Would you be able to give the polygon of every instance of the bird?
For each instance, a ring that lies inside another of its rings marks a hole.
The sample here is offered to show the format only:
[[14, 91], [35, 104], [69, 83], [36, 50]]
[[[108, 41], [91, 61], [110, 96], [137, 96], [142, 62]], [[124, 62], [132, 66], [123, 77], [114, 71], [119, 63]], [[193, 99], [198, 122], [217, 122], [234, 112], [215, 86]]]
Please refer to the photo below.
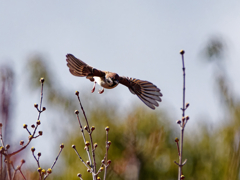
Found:
[[71, 74], [75, 76], [81, 77], [85, 77], [94, 83], [93, 87], [91, 91], [93, 93], [95, 90], [96, 83], [97, 83], [103, 88], [99, 90], [99, 94], [102, 94], [104, 92], [104, 88], [107, 89], [112, 89], [116, 87], [119, 83], [125, 86], [129, 89], [132, 94], [137, 95], [142, 102], [150, 108], [154, 110], [154, 109], [160, 105], [157, 103], [162, 101], [162, 98], [161, 100], [162, 95], [161, 91], [157, 86], [150, 82], [145, 80], [140, 80], [135, 78], [131, 78], [123, 76], [119, 76], [117, 73], [106, 71], [99, 70], [87, 64], [73, 55], [71, 54], [67, 54], [66, 57], [67, 65]]

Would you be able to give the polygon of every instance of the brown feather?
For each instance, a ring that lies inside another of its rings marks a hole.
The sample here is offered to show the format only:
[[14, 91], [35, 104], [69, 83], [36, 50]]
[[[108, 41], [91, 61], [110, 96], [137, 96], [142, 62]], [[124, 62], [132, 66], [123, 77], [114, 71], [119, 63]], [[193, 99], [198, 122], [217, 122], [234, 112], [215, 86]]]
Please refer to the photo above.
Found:
[[131, 93], [136, 94], [146, 105], [152, 109], [155, 109], [155, 105], [156, 107], [160, 104], [157, 103], [162, 101], [161, 100], [162, 93], [161, 93], [159, 88], [155, 85], [150, 82], [133, 78], [123, 77], [119, 77], [119, 83], [120, 83], [128, 87]]
[[67, 65], [69, 68], [69, 70], [72, 75], [81, 77], [88, 76], [96, 76], [100, 77], [105, 76], [105, 72], [94, 68], [90, 66], [84, 62], [79, 59], [78, 59], [71, 54], [67, 54], [66, 57], [67, 57], [66, 62], [67, 60]]

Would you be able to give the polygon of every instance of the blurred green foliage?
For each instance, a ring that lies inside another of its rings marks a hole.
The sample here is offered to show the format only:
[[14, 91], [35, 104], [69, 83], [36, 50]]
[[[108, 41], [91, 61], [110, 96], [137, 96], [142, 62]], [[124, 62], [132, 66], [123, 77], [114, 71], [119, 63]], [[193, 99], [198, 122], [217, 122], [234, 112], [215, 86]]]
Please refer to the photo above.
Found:
[[[93, 133], [93, 141], [99, 143], [96, 152], [97, 167], [99, 167], [105, 153], [105, 127], [110, 126], [109, 139], [112, 143], [110, 147], [108, 157], [113, 161], [108, 169], [107, 179], [122, 180], [146, 180], [144, 179], [152, 180], [161, 179], [170, 180], [177, 179], [178, 167], [172, 162], [178, 159], [177, 147], [174, 141], [174, 134], [178, 134], [177, 124], [171, 122], [175, 121], [169, 118], [170, 111], [150, 111], [146, 108], [137, 107], [123, 116], [116, 112], [116, 106], [100, 102], [95, 98], [86, 95], [80, 91], [80, 96], [82, 100], [90, 125], [97, 127]], [[183, 158], [189, 159], [183, 169], [184, 176], [190, 180], [221, 180], [235, 180], [239, 179], [240, 141], [240, 102], [236, 96], [231, 91], [231, 86], [229, 86], [229, 80], [225, 71], [220, 71], [215, 78], [218, 91], [228, 116], [218, 122], [223, 124], [212, 130], [207, 122], [205, 121], [198, 125], [198, 129], [189, 136], [185, 136], [184, 143], [184, 154]], [[57, 90], [63, 88], [58, 84], [54, 83], [53, 76], [49, 73], [53, 70], [48, 68], [43, 58], [37, 56], [29, 60], [28, 69], [30, 73], [30, 82], [33, 88], [39, 89], [40, 83], [37, 83], [40, 77], [45, 77], [45, 89], [44, 98], [47, 99], [47, 104], [56, 105], [64, 114], [67, 119], [71, 119], [71, 131], [67, 132], [64, 141], [65, 147], [60, 157], [64, 160], [61, 166], [61, 170], [50, 175], [48, 179], [56, 180], [77, 179], [77, 173], [81, 173], [84, 180], [92, 179], [91, 174], [87, 173], [87, 169], [78, 158], [71, 146], [74, 143], [82, 158], [86, 161], [87, 155], [84, 149], [84, 145], [77, 118], [72, 115], [75, 109], [80, 109], [77, 99], [75, 99], [67, 93]], [[210, 42], [205, 50], [205, 54], [209, 59], [222, 57], [224, 46], [221, 42], [214, 39], [214, 42]], [[37, 178], [37, 172], [32, 173], [32, 179]], [[85, 120], [81, 115], [81, 121], [85, 126]], [[104, 177], [102, 172], [99, 177]], [[31, 174], [31, 170], [26, 171]], [[220, 63], [216, 60], [215, 63]]]
[[[123, 117], [116, 113], [114, 106], [97, 101], [98, 99], [81, 96], [87, 116], [90, 122], [90, 126], [94, 125], [96, 129], [93, 134], [93, 141], [99, 143], [96, 152], [97, 165], [99, 169], [101, 159], [104, 157], [105, 149], [105, 127], [110, 126], [109, 140], [113, 143], [110, 148], [108, 157], [112, 160], [112, 164], [108, 167], [108, 179], [120, 180], [149, 179], [147, 180], [165, 179], [169, 180], [177, 178], [178, 167], [172, 162], [178, 159], [177, 150], [173, 135], [179, 130], [173, 126], [178, 126], [170, 122], [175, 121], [169, 118], [168, 111], [164, 112], [158, 111], [149, 111], [145, 108], [137, 107]], [[190, 180], [215, 179], [239, 179], [239, 166], [240, 150], [239, 146], [240, 138], [240, 103], [231, 92], [231, 88], [227, 84], [228, 80], [224, 70], [216, 77], [216, 84], [221, 98], [229, 115], [228, 117], [220, 128], [215, 128], [214, 131], [210, 130], [209, 126], [205, 121], [200, 124], [197, 131], [190, 136], [186, 136], [184, 142], [184, 158], [189, 159], [183, 169], [184, 176]], [[92, 179], [91, 175], [87, 172], [85, 167], [80, 161], [70, 145], [75, 144], [80, 154], [84, 160], [87, 160], [87, 155], [85, 151], [82, 137], [76, 117], [72, 122], [75, 126], [65, 141], [65, 148], [61, 156], [64, 160], [61, 173], [50, 176], [50, 179], [77, 179], [76, 174], [81, 173], [84, 179]], [[53, 82], [43, 61], [39, 59], [32, 59], [29, 64], [32, 76], [38, 78], [44, 76], [47, 81], [49, 81], [47, 90], [48, 103], [55, 103], [65, 110], [67, 116], [79, 107], [76, 100], [70, 99], [68, 95], [56, 93], [52, 94], [58, 87], [54, 87], [51, 82]], [[209, 59], [222, 57], [224, 46], [221, 42], [214, 39], [205, 49], [206, 55]], [[87, 103], [96, 104], [88, 107]], [[85, 123], [83, 117], [80, 119]], [[37, 80], [32, 77], [32, 81]], [[219, 61], [214, 62], [219, 64]], [[92, 103], [90, 101], [96, 101]]]

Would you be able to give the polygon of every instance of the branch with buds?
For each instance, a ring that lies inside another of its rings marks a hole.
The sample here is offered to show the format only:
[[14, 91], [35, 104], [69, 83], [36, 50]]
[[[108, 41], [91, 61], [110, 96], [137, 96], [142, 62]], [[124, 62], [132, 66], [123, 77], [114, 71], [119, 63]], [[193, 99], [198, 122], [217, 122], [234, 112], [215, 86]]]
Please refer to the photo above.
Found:
[[[43, 96], [43, 92], [44, 78], [39, 79], [41, 83], [41, 88], [40, 103], [39, 105], [35, 103], [34, 106], [37, 110], [38, 111], [38, 115], [36, 123], [31, 125], [32, 130], [29, 128], [27, 124], [23, 124], [23, 128], [27, 130], [28, 136], [28, 140], [26, 144], [22, 139], [19, 143], [21, 147], [17, 150], [10, 153], [9, 151], [10, 147], [8, 143], [5, 147], [4, 145], [4, 141], [2, 135], [2, 123], [0, 123], [0, 138], [1, 144], [0, 149], [1, 161], [0, 163], [1, 175], [0, 179], [2, 179], [3, 171], [2, 160], [2, 156], [6, 157], [4, 162], [6, 163], [7, 169], [8, 180], [12, 180], [16, 178], [16, 174], [18, 170], [23, 178], [24, 179], [26, 179], [21, 170], [22, 166], [25, 162], [24, 158], [21, 160], [21, 164], [15, 168], [13, 162], [9, 159], [13, 156], [19, 153], [28, 147], [28, 146], [32, 140], [37, 138], [43, 135], [43, 131], [38, 131], [38, 134], [37, 131], [38, 128], [41, 124], [40, 117], [41, 113], [45, 111], [47, 109], [44, 107], [42, 107]], [[56, 162], [64, 146], [65, 145], [61, 144], [59, 153], [51, 168], [48, 169], [47, 172], [43, 169], [41, 169], [39, 161], [41, 154], [39, 151], [38, 155], [38, 159], [34, 154], [35, 149], [33, 146], [31, 149], [32, 153], [34, 157], [37, 162], [38, 167], [39, 177], [40, 180], [45, 179], [49, 176], [48, 175], [52, 172], [52, 169]], [[12, 172], [12, 168], [13, 170], [13, 175]]]
[[184, 56], [184, 50], [181, 50], [180, 53], [182, 57], [182, 61], [183, 79], [183, 107], [181, 108], [182, 112], [182, 116], [181, 120], [177, 120], [176, 124], [177, 123], [179, 125], [180, 129], [180, 143], [178, 138], [175, 138], [176, 145], [177, 145], [179, 160], [179, 162], [174, 161], [174, 163], [178, 165], [178, 180], [181, 180], [185, 178], [182, 172], [182, 167], [186, 164], [187, 160], [186, 158], [183, 163], [182, 160], [183, 150], [183, 146], [184, 130], [186, 125], [190, 118], [188, 117], [190, 116], [185, 116], [185, 112], [189, 106], [191, 104], [187, 103], [185, 105], [185, 90], [186, 92], [185, 80], [186, 72], [185, 74]]
[[52, 172], [52, 170], [56, 163], [64, 147], [64, 144], [62, 144], [61, 143], [59, 152], [55, 160], [50, 168], [48, 168], [47, 172], [46, 170], [41, 168], [40, 163], [41, 152], [38, 152], [37, 157], [35, 156], [34, 151], [35, 153], [35, 148], [33, 147], [31, 148], [32, 154], [37, 163], [38, 167], [37, 172], [38, 170], [39, 176], [39, 180], [45, 179], [43, 180], [47, 179], [47, 178]]
[[[95, 125], [90, 128], [87, 117], [86, 115], [80, 99], [79, 92], [77, 91], [76, 90], [75, 94], [77, 97], [86, 122], [86, 124], [83, 128], [79, 115], [79, 111], [75, 109], [75, 113], [77, 117], [80, 129], [83, 139], [85, 146], [84, 150], [85, 149], [87, 153], [88, 159], [86, 162], [83, 159], [79, 154], [77, 150], [75, 145], [72, 145], [72, 147], [75, 151], [77, 155], [81, 161], [86, 167], [88, 172], [92, 174], [93, 180], [102, 180], [100, 179], [102, 178], [98, 177], [99, 173], [103, 171], [104, 169], [104, 180], [106, 180], [107, 170], [107, 169], [111, 162], [111, 160], [108, 160], [108, 151], [111, 144], [111, 141], [108, 140], [108, 134], [110, 129], [108, 126], [105, 128], [106, 134], [106, 152], [104, 157], [102, 161], [101, 160], [101, 165], [99, 169], [100, 170], [97, 170], [96, 165], [95, 155], [95, 151], [98, 145], [96, 144], [98, 143], [93, 143], [92, 134], [95, 129]], [[87, 141], [85, 135], [84, 130], [86, 131], [89, 136], [89, 141]], [[80, 178], [79, 179], [83, 180], [82, 176], [79, 172], [76, 176]]]

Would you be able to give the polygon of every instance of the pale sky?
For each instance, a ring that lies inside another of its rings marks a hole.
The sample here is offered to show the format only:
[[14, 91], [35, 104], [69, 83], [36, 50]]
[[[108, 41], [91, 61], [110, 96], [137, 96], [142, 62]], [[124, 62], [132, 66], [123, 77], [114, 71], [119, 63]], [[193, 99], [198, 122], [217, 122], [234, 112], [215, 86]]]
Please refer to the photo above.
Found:
[[[191, 119], [188, 126], [194, 126], [194, 122], [203, 121], [202, 117], [208, 117], [212, 125], [225, 117], [221, 107], [218, 95], [214, 86], [212, 65], [202, 62], [200, 53], [210, 37], [215, 36], [225, 39], [228, 46], [227, 69], [232, 80], [231, 84], [235, 93], [240, 95], [240, 86], [239, 81], [240, 73], [239, 69], [240, 65], [239, 59], [240, 55], [240, 1], [211, 0], [193, 1], [189, 0], [183, 1], [176, 0], [168, 1], [155, 0], [147, 1], [141, 0], [119, 1], [84, 1], [78, 0], [68, 1], [46, 0], [36, 1], [22, 0], [20, 1], [0, 1], [0, 64], [7, 63], [11, 64], [16, 72], [16, 93], [15, 97], [18, 101], [15, 110], [17, 114], [16, 119], [21, 127], [27, 117], [36, 117], [36, 112], [29, 110], [38, 99], [39, 94], [34, 95], [27, 89], [24, 71], [24, 65], [29, 56], [36, 53], [42, 54], [45, 58], [49, 59], [49, 68], [55, 71], [58, 83], [68, 91], [73, 93], [78, 89], [81, 93], [81, 88], [86, 85], [90, 93], [92, 84], [84, 78], [73, 77], [66, 66], [65, 55], [71, 53], [95, 68], [116, 72], [121, 75], [150, 81], [158, 86], [164, 95], [158, 109], [168, 109], [176, 120], [181, 117], [182, 93], [182, 66], [179, 52], [182, 48], [186, 51], [185, 60], [187, 81], [186, 82], [187, 87], [186, 91], [187, 95], [186, 101], [191, 104], [187, 113]], [[137, 97], [132, 95], [126, 87], [120, 86], [99, 96], [99, 98], [117, 102], [121, 110], [125, 110], [137, 103], [142, 103]]]

